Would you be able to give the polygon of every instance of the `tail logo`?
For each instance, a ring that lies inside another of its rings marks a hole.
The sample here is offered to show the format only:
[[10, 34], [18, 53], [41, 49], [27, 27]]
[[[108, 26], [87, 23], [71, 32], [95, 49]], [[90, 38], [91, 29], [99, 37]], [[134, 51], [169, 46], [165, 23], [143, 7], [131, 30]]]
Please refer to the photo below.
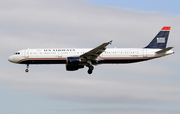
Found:
[[165, 43], [165, 37], [159, 37], [161, 38], [157, 38], [157, 43]]

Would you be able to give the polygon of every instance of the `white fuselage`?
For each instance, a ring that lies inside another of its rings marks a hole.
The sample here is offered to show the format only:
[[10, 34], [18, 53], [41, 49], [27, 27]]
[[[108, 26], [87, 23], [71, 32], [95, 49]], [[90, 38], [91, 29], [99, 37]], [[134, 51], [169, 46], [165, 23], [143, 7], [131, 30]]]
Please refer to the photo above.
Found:
[[[74, 48], [68, 49], [62, 48], [64, 49], [54, 48], [52, 49], [28, 49], [17, 51], [14, 55], [10, 56], [8, 60], [11, 62], [21, 64], [66, 64], [66, 61], [67, 57], [77, 57], [91, 50], [90, 48], [82, 49]], [[138, 62], [151, 59], [160, 57], [168, 55], [174, 53], [172, 50], [170, 50], [165, 53], [161, 54], [157, 54], [156, 52], [162, 49], [157, 49], [139, 48], [108, 48], [98, 57], [97, 58], [97, 63], [95, 64], [112, 63], [129, 63]]]
[[74, 71], [79, 69], [84, 68], [84, 66], [88, 67], [88, 74], [91, 74], [94, 68], [93, 64], [94, 65], [100, 64], [127, 63], [131, 63], [149, 60], [152, 59], [168, 55], [174, 53], [171, 49], [174, 47], [166, 47], [171, 26], [164, 26], [160, 31], [146, 47], [142, 48], [110, 48], [106, 49], [107, 45], [111, 44], [112, 40], [108, 42], [106, 42], [102, 44], [97, 47], [90, 49], [91, 48], [81, 49], [76, 48], [67, 49], [63, 48], [63, 49], [56, 48], [50, 49], [29, 49], [21, 50], [15, 53], [14, 55], [10, 56], [8, 60], [11, 62], [21, 64], [26, 64], [28, 68], [24, 71], [28, 72], [29, 70], [28, 71], [29, 64], [66, 64], [66, 70], [69, 71]]

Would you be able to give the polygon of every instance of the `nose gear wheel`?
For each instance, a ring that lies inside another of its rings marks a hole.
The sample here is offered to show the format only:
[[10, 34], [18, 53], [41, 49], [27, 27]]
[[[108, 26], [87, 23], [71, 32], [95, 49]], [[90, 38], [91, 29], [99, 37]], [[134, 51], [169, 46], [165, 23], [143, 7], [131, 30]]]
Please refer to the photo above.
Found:
[[25, 69], [25, 72], [28, 73], [29, 71], [28, 67], [29, 69], [29, 64], [27, 64], [27, 69]]

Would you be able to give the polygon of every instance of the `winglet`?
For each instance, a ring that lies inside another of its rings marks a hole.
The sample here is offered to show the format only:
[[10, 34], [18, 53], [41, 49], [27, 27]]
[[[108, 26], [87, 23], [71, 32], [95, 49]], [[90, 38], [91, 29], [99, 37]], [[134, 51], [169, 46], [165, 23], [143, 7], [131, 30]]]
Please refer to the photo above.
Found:
[[112, 44], [112, 41], [114, 40], [112, 40], [107, 43]]

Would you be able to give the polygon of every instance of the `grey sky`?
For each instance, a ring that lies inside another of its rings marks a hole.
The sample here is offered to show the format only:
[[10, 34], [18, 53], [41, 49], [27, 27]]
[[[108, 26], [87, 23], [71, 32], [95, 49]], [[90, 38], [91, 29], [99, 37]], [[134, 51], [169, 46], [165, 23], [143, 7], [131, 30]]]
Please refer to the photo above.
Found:
[[[1, 49], [0, 70], [0, 114], [27, 114], [52, 113], [56, 114], [63, 113], [72, 114], [77, 113], [90, 114], [95, 113], [100, 114], [105, 113], [142, 114], [146, 113], [157, 114], [178, 114], [180, 111], [179, 107], [180, 105], [179, 61], [180, 55], [178, 51], [180, 47], [179, 44], [180, 16], [172, 14], [157, 12], [148, 12], [139, 10], [127, 9], [115, 7], [110, 7], [91, 4], [83, 0], [46, 0], [42, 1], [32, 0], [11, 0], [7, 1], [0, 1], [0, 36], [1, 40], [0, 45]], [[174, 46], [175, 54], [165, 57], [145, 62], [125, 65], [101, 65], [96, 67], [92, 75], [87, 74], [87, 68], [72, 72], [67, 72], [64, 65], [30, 65], [30, 71], [27, 75], [24, 71], [26, 66], [13, 64], [8, 62], [7, 58], [17, 50], [29, 48], [63, 48], [69, 47], [92, 48], [108, 41], [113, 40], [113, 44], [107, 47], [115, 47], [122, 48], [127, 47], [134, 48], [143, 47], [147, 45], [164, 25], [171, 25], [172, 27], [169, 38], [168, 46]]]

